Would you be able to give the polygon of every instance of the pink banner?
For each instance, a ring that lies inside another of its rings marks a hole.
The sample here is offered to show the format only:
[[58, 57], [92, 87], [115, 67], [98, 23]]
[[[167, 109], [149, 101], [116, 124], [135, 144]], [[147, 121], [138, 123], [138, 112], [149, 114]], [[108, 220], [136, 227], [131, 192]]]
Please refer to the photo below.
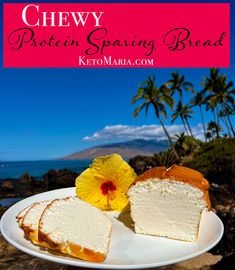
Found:
[[106, 4], [59, 4], [24, 3], [20, 4], [4, 4], [4, 67], [78, 67], [82, 68], [93, 67], [224, 67], [229, 67], [230, 63], [230, 7], [229, 3], [217, 4]]

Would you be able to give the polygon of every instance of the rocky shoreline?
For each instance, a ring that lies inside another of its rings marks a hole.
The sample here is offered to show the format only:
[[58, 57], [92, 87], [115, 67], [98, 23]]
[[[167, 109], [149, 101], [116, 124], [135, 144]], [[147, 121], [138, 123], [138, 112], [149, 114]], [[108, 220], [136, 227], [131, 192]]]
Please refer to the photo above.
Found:
[[43, 192], [51, 190], [60, 188], [64, 188], [74, 186], [75, 179], [79, 174], [68, 169], [64, 169], [62, 170], [50, 170], [40, 179], [34, 178], [36, 177], [31, 176], [27, 173], [23, 174], [19, 179], [5, 179], [0, 181], [0, 204], [2, 199], [9, 198], [24, 198]]
[[[208, 253], [206, 253], [194, 259], [173, 265], [157, 268], [161, 270], [188, 270], [192, 269], [199, 270], [215, 270], [225, 269], [235, 262], [235, 199], [228, 186], [224, 185], [219, 185], [211, 182], [210, 195], [214, 212], [220, 217], [224, 224], [225, 230], [222, 240]], [[78, 174], [70, 170], [65, 169], [63, 170], [51, 170], [40, 179], [39, 180], [25, 173], [20, 179], [6, 179], [0, 182], [0, 216], [11, 206], [1, 206], [1, 199], [12, 198], [25, 198], [32, 195], [50, 190], [74, 186], [74, 181]], [[54, 270], [52, 269], [60, 270], [79, 269], [49, 262], [36, 258], [21, 252], [6, 242], [0, 234], [0, 270]]]

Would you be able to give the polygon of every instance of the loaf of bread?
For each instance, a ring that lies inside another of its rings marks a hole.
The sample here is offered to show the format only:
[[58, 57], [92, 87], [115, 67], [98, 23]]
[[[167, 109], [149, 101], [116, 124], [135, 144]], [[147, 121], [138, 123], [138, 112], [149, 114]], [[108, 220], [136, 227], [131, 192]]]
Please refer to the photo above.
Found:
[[211, 210], [211, 207], [208, 190], [209, 186], [208, 181], [204, 178], [202, 174], [197, 171], [181, 166], [174, 165], [168, 169], [164, 167], [157, 167], [149, 170], [137, 177], [136, 181], [130, 188], [127, 193], [129, 198], [131, 210], [131, 215], [134, 222], [134, 228], [136, 233], [166, 237], [186, 241], [195, 241], [198, 236], [199, 227], [202, 210]]

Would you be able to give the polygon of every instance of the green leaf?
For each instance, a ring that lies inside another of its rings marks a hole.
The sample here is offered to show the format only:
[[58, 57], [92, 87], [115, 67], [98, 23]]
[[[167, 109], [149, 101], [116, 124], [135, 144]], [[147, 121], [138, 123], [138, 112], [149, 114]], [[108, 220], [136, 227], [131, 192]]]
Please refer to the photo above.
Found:
[[146, 103], [143, 103], [140, 105], [134, 110], [133, 115], [135, 118], [138, 117], [139, 113], [146, 105]]

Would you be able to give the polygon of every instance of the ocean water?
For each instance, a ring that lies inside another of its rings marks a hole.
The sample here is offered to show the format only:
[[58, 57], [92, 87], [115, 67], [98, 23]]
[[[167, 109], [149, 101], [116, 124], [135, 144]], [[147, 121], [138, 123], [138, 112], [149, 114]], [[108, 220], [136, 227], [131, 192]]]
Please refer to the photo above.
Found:
[[51, 169], [63, 169], [65, 168], [70, 169], [77, 172], [80, 172], [87, 168], [91, 162], [92, 161], [86, 160], [47, 160], [45, 161], [23, 161], [5, 162], [1, 162], [0, 160], [0, 181], [1, 179], [12, 178], [18, 178], [20, 177], [26, 172], [33, 176], [40, 178], [42, 176], [46, 173]]

